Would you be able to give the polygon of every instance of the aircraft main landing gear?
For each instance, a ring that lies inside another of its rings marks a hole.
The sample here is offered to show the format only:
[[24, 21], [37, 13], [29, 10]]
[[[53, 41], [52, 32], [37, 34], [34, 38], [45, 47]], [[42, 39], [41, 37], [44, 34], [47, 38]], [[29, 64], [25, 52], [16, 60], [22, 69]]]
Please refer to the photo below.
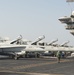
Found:
[[16, 54], [14, 57], [15, 60], [18, 60], [19, 58], [20, 57]]

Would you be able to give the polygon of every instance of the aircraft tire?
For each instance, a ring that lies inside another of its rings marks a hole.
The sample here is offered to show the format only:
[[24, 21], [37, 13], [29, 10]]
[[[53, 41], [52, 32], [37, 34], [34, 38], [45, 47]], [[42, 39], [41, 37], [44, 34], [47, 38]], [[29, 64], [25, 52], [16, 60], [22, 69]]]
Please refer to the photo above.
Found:
[[16, 60], [20, 59], [19, 58], [18, 55], [15, 55], [14, 58]]

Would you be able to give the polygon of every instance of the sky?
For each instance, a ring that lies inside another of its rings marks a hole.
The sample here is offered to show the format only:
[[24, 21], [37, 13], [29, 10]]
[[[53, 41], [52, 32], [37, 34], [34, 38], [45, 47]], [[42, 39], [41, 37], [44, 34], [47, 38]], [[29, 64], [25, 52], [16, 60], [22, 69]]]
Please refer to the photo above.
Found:
[[65, 28], [66, 25], [61, 23], [58, 19], [63, 16], [70, 16], [71, 14], [71, 10], [73, 10], [74, 4], [74, 3], [67, 3], [66, 0], [0, 0], [0, 36], [3, 37], [10, 37], [10, 39], [14, 39], [16, 38], [20, 35], [22, 35], [24, 39], [32, 40], [32, 41], [36, 39], [36, 38], [40, 36], [45, 35], [45, 37], [44, 41], [49, 42], [52, 40], [57, 39], [57, 37], [59, 41], [56, 43], [62, 44], [63, 42], [70, 41], [69, 45], [73, 45], [74, 47], [74, 36], [70, 34], [71, 33], [67, 30]]

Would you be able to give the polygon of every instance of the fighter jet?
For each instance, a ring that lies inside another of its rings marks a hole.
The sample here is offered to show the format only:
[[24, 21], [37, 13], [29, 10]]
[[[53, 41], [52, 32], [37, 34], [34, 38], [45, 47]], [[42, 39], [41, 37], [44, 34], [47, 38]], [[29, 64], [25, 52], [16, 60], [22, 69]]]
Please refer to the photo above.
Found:
[[7, 42], [0, 43], [0, 55], [6, 55], [10, 56], [15, 59], [20, 59], [18, 58], [26, 54], [26, 52], [43, 52], [44, 50], [36, 45], [31, 45], [34, 43], [38, 42], [38, 41], [43, 39], [44, 37], [45, 36], [41, 37], [40, 37], [35, 41], [29, 44], [24, 44], [26, 43], [22, 42], [22, 37], [20, 37], [13, 41], [10, 41], [6, 43]]

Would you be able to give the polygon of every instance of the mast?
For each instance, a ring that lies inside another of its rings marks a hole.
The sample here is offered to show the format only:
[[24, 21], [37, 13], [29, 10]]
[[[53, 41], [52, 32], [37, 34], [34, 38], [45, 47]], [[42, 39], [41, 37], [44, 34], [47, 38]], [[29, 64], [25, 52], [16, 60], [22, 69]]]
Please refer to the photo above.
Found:
[[74, 0], [66, 0], [66, 2], [74, 2]]

